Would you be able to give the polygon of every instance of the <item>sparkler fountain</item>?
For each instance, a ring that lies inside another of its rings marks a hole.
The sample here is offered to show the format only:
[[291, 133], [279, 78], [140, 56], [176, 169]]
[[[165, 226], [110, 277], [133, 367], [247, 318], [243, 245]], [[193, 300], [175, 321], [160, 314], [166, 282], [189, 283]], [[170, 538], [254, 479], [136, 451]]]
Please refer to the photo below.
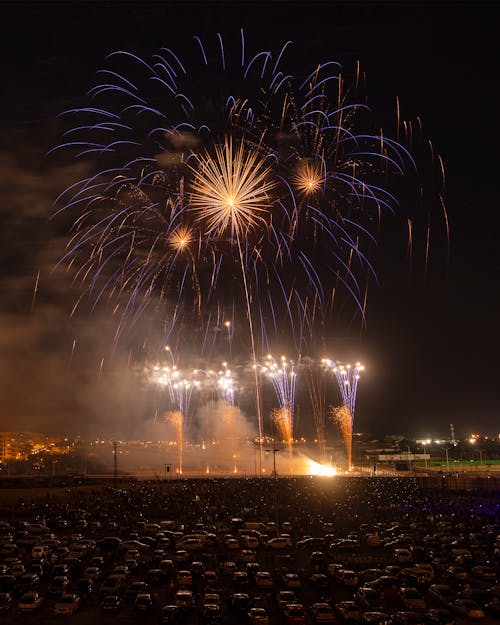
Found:
[[352, 439], [357, 387], [360, 376], [360, 372], [364, 370], [364, 366], [357, 362], [353, 368], [350, 364], [344, 365], [329, 359], [322, 359], [325, 366], [335, 374], [341, 394], [342, 400], [342, 406], [332, 408], [331, 415], [334, 421], [338, 424], [341, 431], [345, 446], [348, 470], [352, 470]]
[[175, 427], [178, 451], [178, 470], [179, 474], [183, 474], [184, 432], [187, 418], [188, 418], [190, 402], [193, 389], [200, 384], [196, 381], [182, 376], [181, 372], [173, 365], [172, 367], [164, 366], [155, 366], [152, 370], [152, 378], [155, 383], [162, 387], [167, 388], [171, 401], [175, 406], [177, 410], [167, 412], [164, 419]]
[[296, 381], [297, 377], [295, 369], [295, 365], [293, 361], [288, 361], [283, 355], [281, 358], [281, 365], [278, 364], [272, 355], [268, 355], [264, 365], [261, 368], [262, 372], [271, 380], [279, 403], [279, 408], [272, 411], [271, 417], [282, 438], [288, 446], [290, 458], [292, 457], [292, 450], [294, 435], [294, 412]]

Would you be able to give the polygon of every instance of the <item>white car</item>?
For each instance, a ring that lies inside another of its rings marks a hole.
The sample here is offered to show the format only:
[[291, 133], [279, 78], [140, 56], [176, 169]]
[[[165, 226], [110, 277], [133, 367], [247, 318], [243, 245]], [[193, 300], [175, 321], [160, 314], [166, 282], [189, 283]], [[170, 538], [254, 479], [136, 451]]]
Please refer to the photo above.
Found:
[[73, 615], [80, 607], [80, 598], [75, 594], [69, 594], [63, 594], [56, 602], [54, 606], [54, 614]]

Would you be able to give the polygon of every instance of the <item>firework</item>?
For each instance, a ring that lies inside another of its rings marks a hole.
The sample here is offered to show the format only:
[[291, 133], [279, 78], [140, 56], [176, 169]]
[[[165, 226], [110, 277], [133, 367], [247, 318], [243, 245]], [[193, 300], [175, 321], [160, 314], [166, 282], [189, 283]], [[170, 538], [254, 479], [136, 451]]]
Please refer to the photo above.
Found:
[[323, 363], [327, 368], [335, 374], [341, 394], [343, 405], [332, 410], [332, 417], [339, 425], [345, 444], [348, 470], [352, 469], [352, 435], [358, 382], [360, 378], [360, 372], [364, 370], [364, 366], [357, 362], [354, 367], [349, 364], [345, 365], [335, 362], [329, 359], [323, 359]]
[[272, 420], [283, 441], [288, 445], [290, 450], [293, 442], [293, 424], [292, 415], [289, 409], [283, 408], [273, 409], [271, 415]]
[[255, 339], [260, 338], [263, 352], [268, 348], [270, 334], [294, 339], [299, 351], [306, 340], [312, 340], [315, 325], [331, 315], [335, 291], [342, 287], [364, 315], [362, 280], [373, 271], [368, 252], [383, 211], [395, 212], [398, 200], [376, 180], [402, 174], [413, 161], [407, 150], [381, 133], [375, 135], [366, 130], [367, 107], [350, 97], [339, 63], [312, 64], [312, 72], [299, 79], [287, 64], [288, 42], [274, 54], [263, 50], [249, 56], [242, 31], [240, 48], [232, 53], [219, 36], [209, 43], [193, 38], [195, 55], [187, 53], [186, 60], [169, 48], [163, 48], [148, 61], [126, 51], [112, 52], [99, 76], [105, 78], [89, 90], [90, 104], [64, 112], [63, 117], [75, 121], [56, 150], [71, 150], [76, 157], [92, 161], [96, 171], [63, 192], [57, 201], [61, 211], [75, 212], [74, 233], [63, 260], [70, 263], [76, 279], [96, 304], [104, 298], [114, 298], [113, 310], [118, 319], [118, 336], [126, 325], [134, 322], [149, 308], [161, 311], [165, 337], [189, 335], [202, 352], [211, 351], [227, 319], [246, 318], [248, 332], [239, 331], [239, 339], [247, 348], [249, 335], [255, 363]]
[[351, 470], [352, 466], [352, 442], [353, 424], [350, 411], [346, 404], [338, 407], [333, 407], [331, 410], [332, 419], [337, 423], [340, 429], [344, 443], [346, 452], [347, 466], [348, 470]]
[[[292, 361], [287, 361], [286, 357], [282, 356], [279, 365], [272, 355], [268, 355], [264, 365], [260, 365], [260, 370], [267, 378], [271, 380], [280, 408], [273, 411], [272, 416], [273, 423], [276, 425], [283, 439], [287, 443], [291, 455], [294, 434], [294, 425], [293, 421], [294, 415], [296, 381], [297, 377], [295, 369], [295, 363]], [[257, 371], [257, 366], [253, 368]]]
[[[235, 382], [231, 371], [225, 361], [222, 365], [223, 368], [217, 371], [210, 369], [196, 369], [193, 371], [193, 375], [198, 376], [200, 373], [208, 384], [208, 390], [216, 392], [218, 399], [233, 406], [235, 403]], [[199, 380], [197, 384], [201, 384]]]
[[[194, 36], [185, 56], [164, 46], [148, 60], [126, 51], [113, 51], [88, 94], [91, 101], [61, 114], [70, 124], [54, 153], [64, 150], [87, 162], [91, 173], [62, 192], [56, 201], [56, 214], [63, 211], [73, 218], [72, 234], [61, 262], [68, 264], [82, 292], [72, 310], [74, 314], [87, 293], [93, 308], [109, 303], [117, 322], [116, 339], [147, 312], [161, 330], [163, 344], [170, 341], [204, 358], [226, 350], [226, 327], [230, 359], [236, 339], [242, 352], [251, 352], [259, 441], [264, 437], [256, 353], [265, 353], [275, 340], [292, 346], [303, 355], [332, 318], [339, 291], [345, 294], [359, 317], [364, 318], [369, 275], [376, 275], [370, 259], [384, 213], [396, 213], [399, 201], [390, 190], [393, 181], [415, 167], [413, 157], [405, 147], [382, 132], [371, 132], [370, 111], [358, 94], [359, 74], [351, 86], [338, 62], [311, 63], [311, 72], [298, 76], [287, 60], [288, 41], [274, 52], [261, 50], [249, 55], [242, 31], [241, 42], [234, 51], [218, 35], [206, 43]], [[294, 379], [285, 387], [278, 370], [271, 375], [281, 409], [285, 410], [293, 439]], [[191, 387], [167, 384], [173, 402], [176, 407]], [[186, 420], [186, 405], [177, 408]], [[353, 418], [355, 405], [347, 404]], [[258, 462], [262, 465], [262, 443]]]
[[311, 404], [311, 408], [315, 424], [316, 431], [316, 435], [321, 454], [321, 458], [324, 460], [326, 455], [325, 412], [326, 412], [325, 401], [325, 387], [324, 372], [323, 368], [318, 368], [312, 359], [308, 358], [302, 361], [302, 369], [309, 393]]
[[171, 366], [162, 366], [156, 365], [150, 370], [146, 369], [151, 381], [159, 386], [167, 389], [171, 403], [176, 407], [176, 410], [166, 413], [166, 421], [174, 425], [176, 431], [178, 451], [179, 473], [182, 473], [183, 469], [184, 434], [189, 412], [191, 397], [193, 390], [200, 385], [196, 380], [194, 381], [182, 375], [175, 365]]
[[218, 372], [217, 383], [217, 387], [219, 392], [219, 396], [227, 403], [234, 406], [235, 401], [234, 390], [234, 381], [230, 370], [227, 365], [227, 363], [223, 363], [224, 369]]
[[177, 442], [178, 452], [178, 470], [179, 474], [183, 474], [183, 460], [184, 438], [184, 419], [182, 413], [178, 411], [170, 411], [165, 414], [165, 421], [173, 425], [175, 429]]
[[201, 222], [206, 236], [221, 237], [229, 227], [232, 241], [235, 237], [240, 241], [248, 234], [249, 230], [260, 227], [266, 229], [272, 203], [270, 192], [274, 185], [270, 178], [270, 168], [266, 166], [261, 154], [255, 150], [247, 150], [244, 141], [234, 150], [232, 138], [226, 138], [224, 146], [215, 145], [215, 157], [206, 152], [196, 156], [195, 166], [190, 166], [193, 176], [191, 198], [191, 207], [195, 214], [195, 220]]

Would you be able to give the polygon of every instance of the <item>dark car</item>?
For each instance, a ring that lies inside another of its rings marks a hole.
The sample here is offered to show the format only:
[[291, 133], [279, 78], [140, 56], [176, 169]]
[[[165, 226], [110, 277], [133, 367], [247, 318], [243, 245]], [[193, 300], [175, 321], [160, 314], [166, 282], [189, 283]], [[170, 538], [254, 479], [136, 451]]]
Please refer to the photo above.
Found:
[[58, 596], [64, 593], [68, 587], [69, 581], [68, 577], [64, 576], [55, 576], [51, 581], [48, 587], [48, 591], [49, 595], [54, 596]]
[[180, 622], [181, 608], [174, 604], [170, 605], [166, 605], [161, 608], [160, 611], [159, 623], [162, 625], [176, 625]]
[[87, 600], [93, 595], [94, 591], [94, 585], [91, 579], [85, 578], [81, 578], [76, 581], [75, 585], [75, 589], [76, 593], [80, 596], [83, 601]]
[[132, 581], [128, 587], [125, 592], [124, 597], [127, 600], [133, 601], [136, 599], [137, 595], [147, 593], [149, 592], [149, 588], [147, 583], [142, 581]]
[[134, 606], [134, 610], [138, 613], [144, 614], [148, 614], [152, 612], [154, 608], [154, 603], [150, 593], [140, 593], [135, 597]]
[[214, 625], [218, 624], [222, 622], [223, 614], [222, 607], [218, 604], [207, 603], [202, 606], [201, 615], [202, 623], [209, 625]]
[[456, 621], [453, 615], [450, 610], [444, 609], [436, 609], [435, 608], [427, 610], [426, 621], [429, 625], [455, 625]]
[[298, 603], [298, 599], [293, 591], [283, 590], [278, 592], [276, 599], [277, 599], [278, 606], [282, 609], [288, 604], [293, 603]]
[[120, 608], [120, 598], [114, 594], [109, 596], [105, 596], [101, 601], [100, 608], [103, 613], [118, 613]]
[[10, 610], [13, 605], [13, 598], [11, 593], [3, 592], [1, 593], [0, 594], [0, 612], [5, 612], [9, 610]]
[[359, 606], [353, 601], [347, 601], [341, 601], [335, 604], [335, 610], [338, 616], [345, 620], [350, 621], [358, 621], [360, 617], [361, 612]]
[[16, 586], [16, 578], [10, 575], [0, 575], [0, 592], [5, 593], [10, 593], [14, 591]]
[[478, 603], [478, 604], [483, 605], [489, 600], [490, 594], [485, 590], [478, 588], [474, 588], [471, 587], [463, 589], [458, 595], [458, 598], [471, 599]]
[[400, 611], [395, 613], [392, 617], [390, 621], [391, 625], [426, 625], [426, 618], [423, 613], [421, 613], [414, 611], [408, 610], [406, 611]]
[[34, 590], [38, 589], [40, 585], [40, 579], [38, 575], [31, 573], [20, 575], [17, 579], [15, 586], [16, 591], [20, 594], [28, 592]]
[[250, 608], [251, 600], [250, 596], [246, 593], [234, 593], [231, 597], [230, 605], [232, 610], [238, 613], [246, 614]]

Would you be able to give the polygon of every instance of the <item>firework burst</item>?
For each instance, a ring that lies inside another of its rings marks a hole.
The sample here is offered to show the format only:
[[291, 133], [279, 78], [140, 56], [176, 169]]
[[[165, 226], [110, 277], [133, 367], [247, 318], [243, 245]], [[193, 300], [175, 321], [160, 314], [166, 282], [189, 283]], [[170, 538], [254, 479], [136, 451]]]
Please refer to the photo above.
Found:
[[373, 270], [368, 251], [376, 236], [382, 213], [397, 210], [397, 199], [382, 184], [393, 176], [401, 176], [414, 163], [408, 151], [383, 133], [373, 134], [366, 129], [367, 106], [353, 99], [357, 89], [349, 90], [339, 64], [332, 61], [313, 65], [312, 72], [299, 79], [285, 61], [289, 41], [275, 54], [265, 50], [249, 55], [242, 31], [240, 49], [232, 54], [219, 35], [211, 45], [194, 36], [194, 54], [187, 52], [185, 60], [174, 51], [164, 47], [148, 61], [124, 50], [110, 54], [99, 76], [105, 78], [89, 90], [90, 104], [64, 112], [64, 117], [75, 121], [56, 150], [71, 150], [76, 157], [93, 161], [95, 173], [69, 187], [57, 200], [60, 210], [75, 213], [74, 232], [63, 261], [69, 262], [82, 288], [91, 296], [94, 305], [107, 298], [118, 300], [112, 304], [120, 332], [151, 308], [162, 311], [165, 342], [174, 333], [185, 338], [187, 327], [194, 343], [204, 352], [213, 351], [218, 330], [228, 318], [246, 317], [248, 332], [239, 331], [238, 338], [245, 347], [259, 337], [263, 352], [268, 351], [271, 335], [293, 339], [299, 352], [312, 340], [316, 328], [332, 315], [335, 292], [344, 290], [364, 315], [363, 283]]
[[195, 214], [195, 220], [201, 222], [205, 235], [221, 237], [229, 226], [232, 240], [235, 236], [241, 240], [251, 229], [267, 227], [266, 214], [269, 214], [272, 203], [270, 192], [275, 184], [270, 178], [270, 168], [266, 166], [261, 154], [256, 150], [247, 150], [243, 140], [237, 148], [233, 148], [233, 140], [227, 137], [223, 146], [216, 145], [213, 158], [208, 152], [197, 155], [195, 165], [190, 167], [193, 177], [191, 185], [191, 207]]

